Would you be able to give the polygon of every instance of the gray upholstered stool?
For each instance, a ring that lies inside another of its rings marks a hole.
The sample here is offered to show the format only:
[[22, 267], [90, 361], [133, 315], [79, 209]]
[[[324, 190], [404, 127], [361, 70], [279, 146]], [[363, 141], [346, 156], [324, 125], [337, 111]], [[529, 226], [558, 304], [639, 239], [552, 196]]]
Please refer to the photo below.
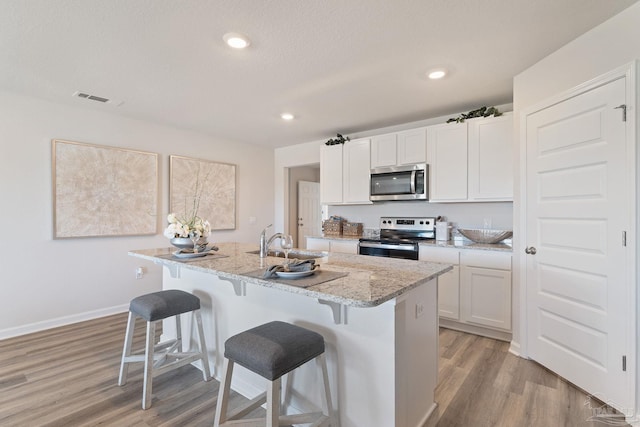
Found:
[[[204, 381], [208, 381], [211, 378], [200, 311], [200, 301], [198, 297], [187, 292], [176, 290], [166, 290], [136, 297], [131, 302], [118, 383], [121, 386], [125, 384], [127, 379], [128, 364], [136, 362], [144, 362], [144, 375], [142, 408], [147, 409], [151, 406], [152, 388], [152, 378], [173, 369], [180, 367], [198, 360], [202, 360]], [[199, 351], [182, 352], [182, 340], [180, 314], [193, 312], [196, 320], [199, 338]], [[131, 349], [136, 317], [140, 317], [147, 321], [146, 342], [144, 354], [131, 355]], [[156, 344], [155, 339], [156, 322], [172, 316], [176, 318], [176, 339]]]
[[[284, 322], [274, 321], [243, 332], [228, 339], [225, 344], [224, 370], [220, 386], [215, 418], [214, 427], [221, 427], [226, 425], [265, 426], [265, 419], [239, 419], [267, 401], [267, 410], [266, 427], [282, 425], [313, 423], [313, 426], [326, 425], [332, 421], [332, 404], [328, 381], [326, 361], [324, 355], [325, 346], [323, 337], [318, 333]], [[281, 377], [314, 358], [321, 370], [323, 380], [325, 412], [320, 412], [280, 416]], [[256, 373], [270, 381], [266, 392], [261, 394], [231, 414], [227, 414], [228, 401], [234, 362]]]

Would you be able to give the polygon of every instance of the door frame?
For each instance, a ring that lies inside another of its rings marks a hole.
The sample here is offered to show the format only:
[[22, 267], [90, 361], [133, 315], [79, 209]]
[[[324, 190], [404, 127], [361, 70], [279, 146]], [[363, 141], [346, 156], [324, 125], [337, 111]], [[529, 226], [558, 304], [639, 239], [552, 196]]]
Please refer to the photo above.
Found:
[[626, 275], [628, 290], [627, 308], [630, 315], [627, 325], [627, 338], [629, 345], [629, 353], [627, 357], [627, 368], [632, 376], [632, 391], [635, 395], [629, 400], [635, 402], [635, 408], [630, 408], [625, 413], [635, 415], [634, 419], [640, 419], [638, 384], [639, 362], [637, 356], [639, 352], [637, 334], [640, 329], [639, 318], [637, 310], [640, 305], [640, 293], [636, 292], [639, 285], [637, 255], [640, 250], [638, 244], [639, 240], [640, 220], [637, 215], [640, 210], [640, 177], [637, 172], [640, 168], [640, 152], [638, 148], [637, 125], [640, 121], [640, 115], [637, 108], [638, 102], [638, 61], [634, 61], [581, 84], [522, 110], [519, 114], [519, 187], [519, 202], [520, 206], [518, 215], [519, 231], [514, 237], [513, 254], [514, 278], [518, 277], [518, 293], [513, 302], [518, 308], [519, 317], [516, 321], [519, 334], [519, 342], [512, 342], [510, 351], [528, 359], [528, 335], [527, 298], [528, 288], [526, 267], [527, 260], [524, 250], [527, 246], [527, 172], [526, 124], [527, 116], [620, 78], [626, 78], [626, 90], [628, 131], [626, 135], [628, 193], [626, 195], [629, 205], [627, 241], [627, 262], [630, 267]]

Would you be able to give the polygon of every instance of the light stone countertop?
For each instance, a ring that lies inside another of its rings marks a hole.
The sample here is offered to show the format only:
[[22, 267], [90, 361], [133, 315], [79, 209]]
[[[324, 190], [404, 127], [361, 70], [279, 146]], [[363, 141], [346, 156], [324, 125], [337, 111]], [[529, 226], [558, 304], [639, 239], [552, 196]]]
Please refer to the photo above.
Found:
[[[422, 246], [437, 247], [450, 248], [465, 249], [478, 250], [493, 251], [512, 252], [512, 245], [508, 243], [486, 244], [476, 243], [466, 239], [461, 240], [452, 240], [446, 241], [426, 240], [420, 241], [419, 245]], [[358, 242], [359, 238], [355, 237], [335, 236], [305, 236], [305, 237], [318, 239], [331, 240], [337, 240]]]
[[262, 263], [258, 255], [247, 253], [258, 249], [258, 245], [241, 243], [215, 243], [220, 248], [216, 253], [227, 257], [217, 258], [213, 256], [207, 256], [186, 262], [178, 259], [169, 259], [158, 257], [172, 254], [177, 248], [148, 249], [129, 251], [129, 255], [164, 265], [216, 275], [222, 279], [237, 280], [355, 307], [375, 307], [400, 295], [452, 269], [451, 265], [431, 262], [353, 255], [340, 253], [312, 252], [298, 249], [293, 251], [303, 254], [320, 254], [324, 256], [316, 260], [322, 270], [346, 272], [347, 276], [305, 288], [248, 276], [246, 274], [267, 266], [282, 263], [284, 259], [275, 257], [267, 257]]

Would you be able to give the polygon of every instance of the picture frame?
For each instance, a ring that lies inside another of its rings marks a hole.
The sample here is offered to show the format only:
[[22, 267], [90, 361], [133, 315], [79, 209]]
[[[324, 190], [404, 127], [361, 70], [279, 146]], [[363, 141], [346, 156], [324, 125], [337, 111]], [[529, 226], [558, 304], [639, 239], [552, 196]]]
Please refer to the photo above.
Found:
[[70, 141], [53, 139], [51, 143], [52, 151], [52, 167], [53, 239], [88, 237], [132, 236], [157, 234], [159, 230], [159, 203], [158, 154], [135, 150]]
[[236, 175], [237, 165], [175, 155], [170, 155], [169, 211], [183, 217], [188, 217], [194, 210], [201, 219], [209, 221], [212, 230], [232, 230], [236, 228]]

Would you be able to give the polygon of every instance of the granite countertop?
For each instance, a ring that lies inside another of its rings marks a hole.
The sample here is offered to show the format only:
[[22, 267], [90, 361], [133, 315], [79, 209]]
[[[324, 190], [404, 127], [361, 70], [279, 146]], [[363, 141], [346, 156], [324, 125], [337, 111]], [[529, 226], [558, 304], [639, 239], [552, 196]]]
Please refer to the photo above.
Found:
[[[495, 251], [512, 252], [512, 245], [509, 243], [488, 244], [476, 243], [466, 239], [461, 240], [438, 241], [434, 240], [424, 240], [420, 242], [420, 246], [441, 247], [446, 248], [469, 249], [491, 251]], [[338, 240], [359, 242], [359, 237], [341, 236], [306, 236], [304, 237], [329, 240]]]
[[[217, 253], [225, 257], [206, 256], [187, 261], [169, 257], [177, 248], [146, 249], [130, 251], [129, 255], [162, 264], [216, 275], [223, 279], [238, 280], [285, 291], [356, 307], [375, 307], [400, 295], [452, 269], [452, 265], [430, 262], [420, 262], [389, 258], [369, 257], [339, 253], [319, 253], [325, 256], [316, 260], [322, 270], [348, 273], [348, 276], [304, 288], [246, 275], [268, 265], [282, 264], [283, 258], [267, 257], [262, 263], [258, 255], [246, 252], [258, 250], [258, 245], [239, 243], [219, 243]], [[318, 254], [304, 250], [294, 250], [299, 253]]]

